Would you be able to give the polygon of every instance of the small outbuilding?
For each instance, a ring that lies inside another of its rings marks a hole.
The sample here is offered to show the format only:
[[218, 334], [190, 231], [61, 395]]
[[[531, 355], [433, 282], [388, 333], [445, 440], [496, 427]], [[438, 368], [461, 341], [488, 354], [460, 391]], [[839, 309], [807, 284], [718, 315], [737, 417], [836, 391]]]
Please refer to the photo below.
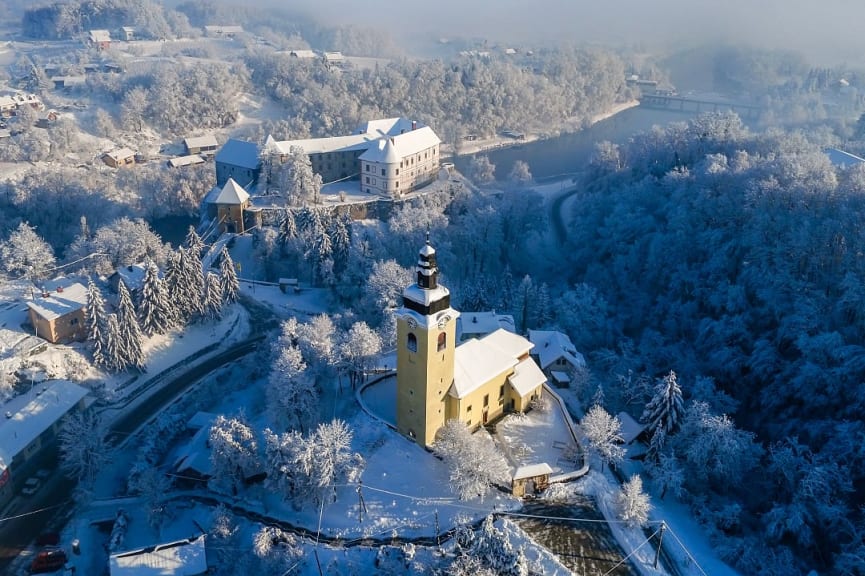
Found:
[[517, 497], [532, 496], [546, 489], [549, 485], [549, 480], [553, 470], [547, 463], [540, 463], [518, 467], [514, 473], [512, 481], [512, 494]]
[[113, 554], [109, 558], [109, 572], [111, 576], [157, 576], [170, 574], [174, 575], [193, 576], [202, 575], [208, 573], [208, 569], [206, 557], [205, 534], [200, 535], [186, 539]]
[[84, 310], [87, 304], [88, 290], [83, 284], [76, 282], [64, 284], [60, 281], [56, 281], [35, 291], [32, 300], [27, 301], [30, 322], [33, 326], [38, 336], [52, 343], [65, 342], [73, 340], [83, 340], [86, 334], [85, 317]]
[[89, 30], [88, 39], [91, 46], [96, 48], [99, 50], [104, 50], [110, 48], [111, 39], [109, 30], [99, 29], [94, 30]]
[[193, 154], [191, 155], [182, 156], [174, 158], [168, 160], [168, 165], [173, 168], [177, 168], [201, 164], [205, 162], [204, 158], [197, 154]]
[[125, 147], [120, 149], [105, 153], [102, 157], [103, 162], [107, 165], [114, 168], [133, 165], [135, 164], [135, 153], [130, 149]]
[[203, 136], [186, 138], [183, 142], [188, 155], [200, 154], [205, 155], [212, 155], [216, 153], [218, 147], [218, 143], [214, 135], [210, 134]]

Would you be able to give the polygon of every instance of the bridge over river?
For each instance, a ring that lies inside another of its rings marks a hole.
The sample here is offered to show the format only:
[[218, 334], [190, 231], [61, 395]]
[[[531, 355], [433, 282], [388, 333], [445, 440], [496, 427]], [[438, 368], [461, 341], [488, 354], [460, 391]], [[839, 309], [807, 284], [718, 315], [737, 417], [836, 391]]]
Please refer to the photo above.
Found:
[[675, 95], [657, 94], [648, 94], [640, 97], [640, 106], [654, 109], [683, 112], [692, 115], [704, 112], [718, 112], [730, 110], [736, 113], [743, 119], [757, 119], [762, 111], [762, 107], [751, 104], [712, 100], [705, 100]]

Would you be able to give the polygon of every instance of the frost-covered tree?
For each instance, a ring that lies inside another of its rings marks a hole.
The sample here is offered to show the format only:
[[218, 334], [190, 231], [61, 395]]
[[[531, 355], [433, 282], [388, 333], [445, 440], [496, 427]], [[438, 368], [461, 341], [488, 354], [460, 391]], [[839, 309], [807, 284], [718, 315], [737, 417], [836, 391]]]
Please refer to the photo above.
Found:
[[204, 308], [204, 277], [201, 259], [199, 254], [189, 250], [181, 250], [181, 255], [180, 262], [184, 286], [186, 290], [185, 300], [187, 305], [187, 310], [189, 317], [193, 319], [202, 316]]
[[202, 239], [197, 232], [194, 226], [190, 225], [185, 239], [184, 243], [188, 251], [193, 254], [197, 254], [200, 258], [202, 256], [202, 252], [205, 245]]
[[118, 319], [117, 314], [112, 313], [107, 316], [105, 332], [105, 343], [103, 349], [104, 367], [110, 371], [117, 372], [125, 370], [128, 366], [126, 353], [123, 349], [123, 334]]
[[342, 273], [348, 264], [351, 244], [351, 235], [350, 222], [347, 222], [345, 218], [340, 217], [336, 217], [331, 220], [327, 233], [330, 239], [331, 249], [331, 256], [333, 260], [334, 268], [334, 273], [338, 275]]
[[336, 419], [328, 423], [321, 423], [310, 438], [315, 455], [310, 477], [319, 490], [319, 501], [336, 501], [336, 483], [356, 482], [362, 471], [365, 463], [360, 453], [351, 453], [351, 445], [353, 434], [348, 425], [342, 420]]
[[98, 366], [106, 366], [105, 350], [106, 340], [106, 323], [107, 321], [104, 302], [101, 292], [91, 278], [88, 279], [88, 297], [86, 310], [87, 334], [87, 338], [92, 344], [94, 363]]
[[660, 491], [660, 498], [663, 500], [668, 492], [672, 493], [676, 498], [681, 498], [684, 493], [684, 486], [685, 476], [681, 463], [673, 450], [668, 453], [664, 452], [658, 453], [657, 459], [653, 461], [647, 461], [646, 469], [654, 484]]
[[33, 227], [25, 222], [21, 222], [5, 241], [0, 242], [0, 262], [4, 271], [11, 275], [27, 275], [34, 281], [38, 281], [44, 278], [55, 265], [55, 259], [53, 250], [50, 245], [37, 235]]
[[591, 449], [601, 458], [603, 470], [603, 464], [613, 465], [621, 461], [624, 457], [623, 441], [620, 434], [621, 428], [621, 421], [608, 413], [600, 405], [595, 405], [586, 413], [581, 422], [581, 427], [590, 444]]
[[140, 263], [150, 258], [159, 264], [164, 262], [167, 249], [159, 236], [153, 232], [143, 219], [131, 219], [123, 216], [106, 225], [99, 227], [92, 236], [82, 234], [77, 237], [67, 251], [67, 258], [82, 258], [86, 256], [94, 255], [84, 261], [89, 269], [98, 274], [109, 274], [122, 267]]
[[532, 175], [528, 163], [521, 160], [516, 160], [509, 174], [509, 179], [512, 184], [517, 187], [524, 187], [531, 183], [532, 179]]
[[488, 569], [494, 574], [512, 576], [528, 576], [530, 572], [529, 564], [522, 550], [515, 550], [506, 533], [495, 526], [493, 516], [489, 515], [485, 518], [475, 536], [470, 553], [473, 557], [479, 559], [482, 567]]
[[272, 489], [279, 492], [285, 500], [293, 500], [299, 503], [311, 500], [314, 493], [309, 477], [311, 473], [314, 456], [311, 442], [301, 432], [294, 430], [279, 434], [273, 432], [269, 429], [265, 429], [263, 434], [264, 442], [264, 468], [267, 475], [266, 484]]
[[478, 184], [484, 185], [489, 184], [495, 181], [495, 165], [490, 161], [488, 156], [484, 155], [472, 157], [469, 169], [469, 176]]
[[123, 281], [121, 279], [118, 283], [118, 298], [117, 319], [120, 330], [121, 351], [125, 365], [134, 367], [140, 371], [144, 371], [145, 367], [142, 345], [143, 339], [133, 304], [131, 296]]
[[361, 321], [354, 323], [345, 335], [340, 345], [340, 356], [350, 375], [350, 382], [353, 390], [358, 384], [362, 383], [367, 371], [371, 368], [376, 357], [380, 354], [382, 347], [382, 340], [378, 333], [369, 327], [366, 323]]
[[226, 303], [232, 303], [237, 301], [240, 287], [234, 263], [226, 247], [224, 245], [221, 252], [220, 269], [221, 292]]
[[261, 574], [284, 574], [301, 573], [303, 569], [304, 550], [301, 542], [295, 535], [272, 526], [262, 526], [253, 536], [253, 553], [260, 563], [257, 572]]
[[412, 271], [398, 264], [395, 259], [375, 262], [364, 288], [368, 302], [376, 308], [380, 309], [400, 306], [403, 289], [413, 281]]
[[307, 367], [298, 348], [290, 344], [284, 347], [278, 346], [275, 352], [276, 356], [272, 364], [266, 392], [268, 403], [267, 409], [271, 422], [277, 427], [290, 430], [298, 429], [302, 432], [317, 420], [319, 409], [319, 394], [312, 376], [305, 371]]
[[[452, 488], [462, 501], [478, 497], [482, 499], [487, 494], [494, 483], [507, 482], [510, 469], [504, 456], [498, 449], [488, 434], [483, 430], [473, 435], [465, 423], [452, 418], [439, 431], [432, 451], [443, 460], [450, 471], [450, 481]], [[465, 454], [471, 454], [472, 458], [466, 458]]]
[[130, 483], [129, 489], [140, 496], [143, 501], [149, 524], [154, 528], [159, 528], [164, 522], [170, 518], [171, 508], [166, 497], [171, 487], [171, 480], [164, 472], [153, 466], [149, 466], [136, 475]]
[[86, 411], [73, 414], [66, 418], [58, 435], [59, 446], [61, 455], [61, 466], [65, 471], [79, 482], [86, 491], [90, 489], [108, 458], [108, 452], [98, 417], [93, 411]]
[[145, 271], [140, 294], [138, 309], [139, 324], [143, 332], [149, 336], [166, 333], [174, 324], [169, 296], [166, 292], [164, 281], [160, 278], [157, 265], [149, 259], [145, 265]]
[[651, 433], [650, 452], [656, 455], [663, 446], [666, 438], [677, 430], [684, 412], [684, 406], [681, 387], [679, 385], [675, 372], [670, 371], [667, 375], [660, 379], [652, 399], [646, 406], [641, 420], [647, 424], [647, 430]]
[[203, 301], [203, 314], [205, 318], [213, 320], [220, 318], [222, 314], [222, 308], [224, 300], [222, 292], [222, 287], [220, 279], [215, 273], [208, 272], [205, 278]]
[[251, 476], [259, 470], [258, 442], [255, 433], [242, 416], [229, 418], [219, 415], [215, 420], [210, 430], [209, 441], [214, 482], [218, 486], [225, 489], [230, 489], [235, 493], [242, 485], [244, 480]]
[[297, 326], [297, 343], [305, 359], [313, 371], [320, 374], [329, 371], [338, 361], [338, 352], [336, 344], [336, 329], [330, 317], [321, 313], [308, 322]]
[[642, 478], [637, 474], [633, 474], [629, 480], [622, 484], [621, 490], [616, 494], [616, 506], [619, 519], [626, 522], [631, 526], [643, 526], [648, 520], [648, 515], [652, 508], [648, 495], [643, 492]]

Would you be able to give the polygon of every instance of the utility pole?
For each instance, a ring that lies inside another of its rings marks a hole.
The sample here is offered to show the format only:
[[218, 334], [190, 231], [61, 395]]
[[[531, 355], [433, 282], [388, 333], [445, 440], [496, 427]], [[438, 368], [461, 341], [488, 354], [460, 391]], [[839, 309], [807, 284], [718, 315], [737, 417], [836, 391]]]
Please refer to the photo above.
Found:
[[654, 560], [654, 568], [657, 569], [662, 545], [663, 537], [666, 530], [666, 526], [665, 521], [662, 520], [659, 530], [659, 541]]

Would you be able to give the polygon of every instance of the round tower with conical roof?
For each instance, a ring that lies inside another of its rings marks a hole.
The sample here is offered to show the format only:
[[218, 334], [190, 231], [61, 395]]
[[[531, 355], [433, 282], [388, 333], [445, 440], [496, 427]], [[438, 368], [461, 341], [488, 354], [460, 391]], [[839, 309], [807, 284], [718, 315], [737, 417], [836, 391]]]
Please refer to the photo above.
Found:
[[397, 311], [397, 428], [403, 434], [413, 439], [422, 446], [430, 446], [435, 440], [436, 432], [444, 425], [447, 414], [447, 396], [454, 379], [454, 359], [457, 311], [450, 307], [450, 292], [438, 282], [438, 270], [436, 252], [427, 238], [426, 244], [421, 248], [418, 258], [416, 283], [406, 287], [403, 293], [403, 306]]

